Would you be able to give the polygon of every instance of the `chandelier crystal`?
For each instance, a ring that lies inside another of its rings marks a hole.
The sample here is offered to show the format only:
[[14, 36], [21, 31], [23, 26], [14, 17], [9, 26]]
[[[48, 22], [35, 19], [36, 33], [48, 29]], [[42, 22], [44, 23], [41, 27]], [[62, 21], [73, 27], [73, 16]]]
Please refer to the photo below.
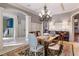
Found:
[[39, 13], [40, 19], [41, 17], [40, 21], [49, 21], [52, 17], [52, 15], [50, 11], [48, 10], [46, 5], [45, 5], [43, 10]]

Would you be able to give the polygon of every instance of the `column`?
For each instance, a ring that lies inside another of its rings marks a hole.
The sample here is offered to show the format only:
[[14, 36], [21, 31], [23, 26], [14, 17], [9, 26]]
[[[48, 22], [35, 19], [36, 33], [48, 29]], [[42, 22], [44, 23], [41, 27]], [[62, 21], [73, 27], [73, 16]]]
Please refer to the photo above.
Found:
[[17, 39], [18, 35], [18, 23], [17, 16], [12, 17], [14, 18], [14, 39], [15, 41], [19, 39]]
[[43, 37], [43, 23], [42, 21], [41, 28], [41, 34]]
[[26, 38], [25, 39], [28, 44], [28, 39], [29, 29], [31, 17], [30, 16], [26, 14]]
[[2, 12], [3, 8], [0, 8], [0, 50], [3, 46], [3, 41], [2, 43], [3, 39], [3, 19]]

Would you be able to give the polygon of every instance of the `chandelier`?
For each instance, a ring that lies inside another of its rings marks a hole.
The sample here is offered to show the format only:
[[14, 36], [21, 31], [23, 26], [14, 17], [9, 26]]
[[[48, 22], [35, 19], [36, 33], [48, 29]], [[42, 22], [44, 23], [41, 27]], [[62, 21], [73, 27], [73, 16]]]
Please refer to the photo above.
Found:
[[41, 17], [40, 21], [49, 21], [52, 17], [52, 15], [50, 11], [48, 10], [46, 5], [45, 5], [43, 10], [39, 13], [40, 19]]

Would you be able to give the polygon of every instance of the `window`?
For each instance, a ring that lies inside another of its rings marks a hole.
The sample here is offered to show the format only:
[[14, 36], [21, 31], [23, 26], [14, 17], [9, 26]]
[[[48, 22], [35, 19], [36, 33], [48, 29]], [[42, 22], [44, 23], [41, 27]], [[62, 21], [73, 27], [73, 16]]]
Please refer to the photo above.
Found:
[[8, 17], [4, 16], [3, 17], [3, 38], [10, 38], [14, 37], [14, 27], [13, 22], [14, 22], [13, 18]]
[[15, 37], [15, 25], [14, 27], [15, 23], [14, 20], [15, 22], [15, 17], [16, 15], [8, 13], [4, 12], [6, 13], [3, 13], [3, 17], [2, 15], [3, 19], [2, 20], [3, 26], [2, 24], [3, 30], [2, 28], [3, 33], [2, 38], [3, 36], [3, 40], [2, 43], [3, 41], [3, 46], [7, 46], [13, 44], [17, 43], [16, 42]]

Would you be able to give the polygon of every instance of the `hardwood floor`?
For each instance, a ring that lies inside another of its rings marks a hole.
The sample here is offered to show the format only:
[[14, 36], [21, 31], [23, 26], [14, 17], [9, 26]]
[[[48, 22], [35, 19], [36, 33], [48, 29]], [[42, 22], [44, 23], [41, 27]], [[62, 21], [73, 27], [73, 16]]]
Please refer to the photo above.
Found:
[[79, 33], [75, 33], [74, 36], [74, 40], [75, 42], [79, 42]]
[[63, 44], [64, 48], [63, 46], [63, 50], [61, 56], [79, 56], [79, 43], [77, 42], [68, 42], [64, 41]]

